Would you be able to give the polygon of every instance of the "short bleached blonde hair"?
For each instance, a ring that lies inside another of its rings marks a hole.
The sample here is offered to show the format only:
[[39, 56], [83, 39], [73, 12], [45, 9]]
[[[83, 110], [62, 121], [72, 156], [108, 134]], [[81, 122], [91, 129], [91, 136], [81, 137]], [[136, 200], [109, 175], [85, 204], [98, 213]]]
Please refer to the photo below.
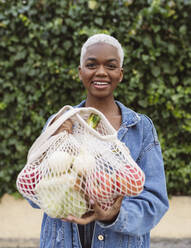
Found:
[[124, 58], [124, 52], [122, 47], [118, 40], [112, 36], [105, 34], [95, 34], [87, 39], [87, 40], [83, 45], [81, 49], [80, 62], [80, 66], [84, 65], [83, 64], [83, 59], [88, 47], [94, 44], [99, 43], [105, 43], [111, 45], [116, 48], [117, 48], [118, 53], [120, 60], [120, 67], [122, 67]]

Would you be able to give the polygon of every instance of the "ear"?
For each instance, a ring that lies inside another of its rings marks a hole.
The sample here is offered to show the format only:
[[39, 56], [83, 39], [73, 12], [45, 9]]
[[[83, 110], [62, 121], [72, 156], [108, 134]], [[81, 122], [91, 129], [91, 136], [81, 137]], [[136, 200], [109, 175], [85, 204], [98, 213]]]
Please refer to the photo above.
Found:
[[123, 68], [120, 68], [121, 72], [120, 70], [120, 78], [119, 82], [121, 82], [123, 78]]
[[78, 74], [80, 81], [81, 79], [81, 66], [79, 64], [78, 69]]

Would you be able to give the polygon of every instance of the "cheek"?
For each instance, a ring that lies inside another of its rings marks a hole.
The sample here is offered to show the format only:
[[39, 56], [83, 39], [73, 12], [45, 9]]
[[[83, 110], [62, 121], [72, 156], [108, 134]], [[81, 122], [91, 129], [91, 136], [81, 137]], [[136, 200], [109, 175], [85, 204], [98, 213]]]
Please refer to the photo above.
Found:
[[92, 76], [92, 72], [87, 71], [83, 71], [81, 74], [81, 80], [84, 81], [85, 81], [91, 78]]
[[116, 83], [117, 81], [117, 83], [121, 81], [121, 74], [117, 73], [115, 73], [112, 75], [111, 76]]

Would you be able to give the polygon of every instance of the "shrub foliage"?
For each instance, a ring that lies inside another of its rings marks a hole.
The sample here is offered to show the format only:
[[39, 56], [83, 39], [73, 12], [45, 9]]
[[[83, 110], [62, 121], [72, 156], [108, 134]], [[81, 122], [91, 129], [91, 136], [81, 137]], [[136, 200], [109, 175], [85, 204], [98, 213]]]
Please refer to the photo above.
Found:
[[190, 19], [191, 7], [191, 0], [168, 1], [156, 0], [142, 0], [138, 1], [128, 0], [104, 1], [88, 0], [25, 0], [21, 1], [7, 0], [0, 0], [0, 141], [0, 195], [6, 192], [11, 193], [16, 191], [15, 181], [18, 173], [25, 164], [27, 152], [32, 143], [40, 133], [46, 119], [65, 104], [73, 105], [85, 98], [85, 92], [78, 78], [78, 68], [81, 44], [92, 34], [102, 32], [115, 36], [121, 43], [125, 51], [124, 72], [124, 79], [115, 94], [116, 98], [136, 111], [147, 114], [154, 122], [158, 132], [163, 151], [168, 189], [169, 194], [191, 194], [190, 182], [191, 178], [191, 41]]

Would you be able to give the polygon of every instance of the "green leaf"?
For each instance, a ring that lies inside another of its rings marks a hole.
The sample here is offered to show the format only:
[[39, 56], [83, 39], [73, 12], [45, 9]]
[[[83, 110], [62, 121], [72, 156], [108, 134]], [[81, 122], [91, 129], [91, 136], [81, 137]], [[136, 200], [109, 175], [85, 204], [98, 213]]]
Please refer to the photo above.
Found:
[[94, 21], [96, 21], [94, 22], [100, 26], [104, 25], [103, 24], [103, 19], [100, 17], [96, 17]]
[[67, 50], [72, 47], [72, 43], [69, 41], [65, 41], [64, 44], [64, 48]]
[[156, 66], [152, 66], [151, 68], [151, 72], [153, 76], [158, 77], [160, 75], [161, 71], [160, 67]]
[[152, 42], [152, 38], [148, 35], [147, 35], [143, 37], [143, 43], [145, 46], [152, 47], [153, 46]]
[[176, 44], [171, 43], [169, 44], [168, 45], [168, 49], [169, 53], [174, 55], [175, 54], [176, 54], [177, 49], [175, 45]]
[[181, 35], [185, 35], [187, 33], [187, 29], [186, 25], [182, 25], [179, 29], [179, 31]]

